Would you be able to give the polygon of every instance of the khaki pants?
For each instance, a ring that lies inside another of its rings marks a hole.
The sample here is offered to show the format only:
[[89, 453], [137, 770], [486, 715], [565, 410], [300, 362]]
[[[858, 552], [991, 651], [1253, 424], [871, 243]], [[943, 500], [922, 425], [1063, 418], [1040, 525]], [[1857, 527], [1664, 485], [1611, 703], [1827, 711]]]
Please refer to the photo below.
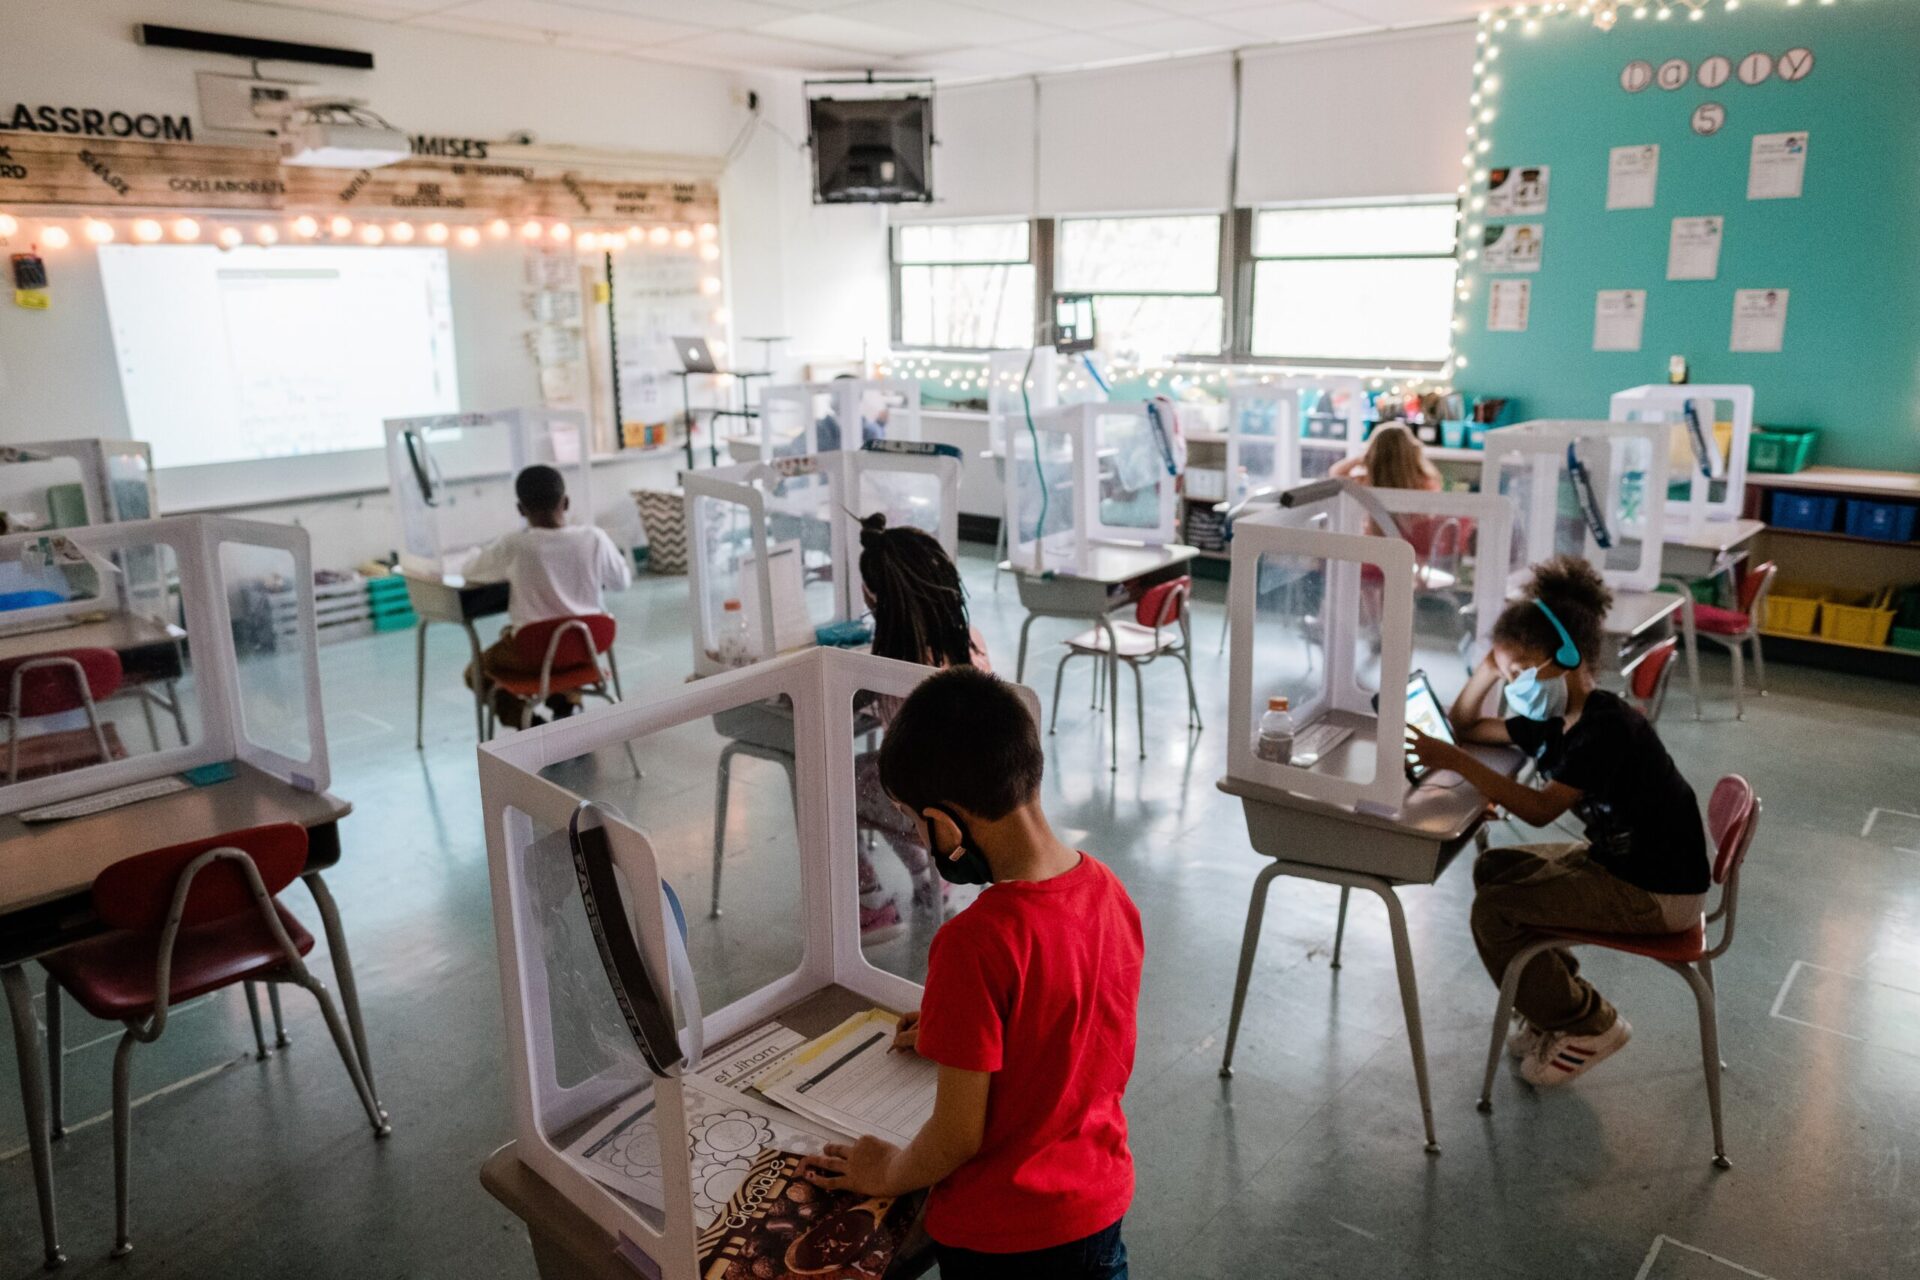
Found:
[[[512, 627], [504, 628], [499, 639], [482, 651], [479, 669], [489, 677], [508, 676], [537, 679], [540, 673], [538, 662], [530, 666], [521, 661], [513, 636]], [[492, 699], [495, 716], [504, 727], [521, 728], [528, 700], [495, 689]], [[465, 683], [469, 689], [477, 689], [475, 667], [469, 662], [464, 674]]]
[[[1610, 874], [1589, 858], [1584, 842], [1496, 847], [1481, 854], [1474, 867], [1476, 893], [1471, 912], [1472, 931], [1480, 956], [1495, 984], [1500, 983], [1513, 956], [1557, 930], [1572, 929], [1622, 933], [1659, 934], [1686, 927], [1685, 910], [1691, 900], [1650, 893]], [[1537, 955], [1522, 972], [1514, 1008], [1541, 1030], [1580, 1035], [1599, 1034], [1613, 1025], [1617, 1011], [1579, 973], [1578, 960], [1566, 949], [1554, 949]]]

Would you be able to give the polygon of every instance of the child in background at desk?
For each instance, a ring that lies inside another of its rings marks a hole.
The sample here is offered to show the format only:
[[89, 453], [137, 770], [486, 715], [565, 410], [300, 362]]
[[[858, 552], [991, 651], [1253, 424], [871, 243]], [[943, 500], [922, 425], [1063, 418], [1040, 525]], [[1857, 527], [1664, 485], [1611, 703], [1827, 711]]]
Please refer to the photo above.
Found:
[[942, 927], [932, 943], [921, 1010], [903, 1019], [895, 1043], [939, 1065], [934, 1113], [905, 1149], [868, 1136], [851, 1145], [830, 1145], [809, 1167], [815, 1182], [865, 1195], [896, 1195], [931, 1186], [924, 1219], [944, 1280], [1125, 1280], [1128, 1264], [1120, 1224], [1131, 1203], [1135, 1177], [1121, 1101], [1133, 1066], [1143, 943], [1139, 914], [1117, 877], [1099, 861], [1066, 845], [1054, 834], [1038, 802], [1044, 762], [1037, 725], [1012, 685], [962, 665], [928, 677], [902, 704], [880, 750], [879, 773], [889, 795], [923, 824], [940, 875], [953, 882], [988, 885], [977, 900]]
[[[969, 665], [991, 672], [984, 641], [969, 622], [964, 589], [954, 563], [936, 538], [914, 527], [889, 528], [882, 513], [861, 520], [859, 568], [865, 600], [873, 615], [873, 654], [937, 668]], [[913, 906], [917, 911], [934, 912], [945, 900], [944, 886], [938, 882], [917, 824], [887, 798], [878, 779], [877, 752], [864, 752], [855, 759], [857, 813], [863, 827], [879, 831], [914, 880]], [[897, 898], [885, 889], [864, 849], [858, 853], [862, 944], [872, 945], [892, 939], [904, 930]], [[878, 698], [870, 710], [884, 725], [898, 708], [898, 699]]]
[[[551, 466], [535, 465], [522, 470], [514, 480], [518, 509], [529, 527], [508, 534], [488, 545], [465, 571], [466, 580], [478, 582], [506, 581], [509, 585], [509, 624], [496, 642], [481, 654], [482, 673], [538, 677], [540, 667], [523, 665], [513, 639], [515, 628], [550, 619], [606, 613], [603, 591], [625, 589], [632, 581], [627, 560], [604, 531], [590, 523], [570, 527], [566, 522], [570, 504], [562, 474]], [[494, 710], [502, 725], [519, 726], [526, 700], [495, 690]], [[578, 695], [556, 695], [548, 700], [547, 710], [555, 719], [569, 715], [578, 707]], [[469, 663], [465, 680], [471, 689], [480, 676]]]
[[1382, 424], [1373, 431], [1362, 454], [1336, 461], [1328, 472], [1332, 478], [1350, 478], [1375, 488], [1419, 490], [1437, 492], [1444, 488], [1438, 471], [1426, 457], [1422, 445], [1405, 427], [1397, 424]]
[[[1692, 928], [1700, 919], [1711, 877], [1698, 801], [1645, 717], [1618, 695], [1596, 688], [1593, 670], [1612, 593], [1584, 560], [1563, 556], [1535, 567], [1529, 589], [1496, 620], [1492, 651], [1472, 675], [1449, 715], [1462, 742], [1514, 744], [1535, 760], [1547, 785], [1537, 791], [1484, 766], [1461, 748], [1409, 731], [1419, 762], [1456, 773], [1531, 827], [1546, 827], [1571, 809], [1585, 824], [1586, 841], [1490, 848], [1476, 861], [1472, 929], [1483, 962], [1497, 985], [1513, 956], [1545, 934], [1569, 929], [1632, 934], [1665, 934]], [[1538, 1087], [1571, 1081], [1628, 1043], [1631, 1026], [1580, 974], [1573, 954], [1558, 948], [1537, 956], [1522, 973], [1515, 1001], [1517, 1027], [1508, 1042], [1526, 1080]], [[1479, 709], [1497, 681], [1504, 678], [1507, 719], [1483, 717]]]

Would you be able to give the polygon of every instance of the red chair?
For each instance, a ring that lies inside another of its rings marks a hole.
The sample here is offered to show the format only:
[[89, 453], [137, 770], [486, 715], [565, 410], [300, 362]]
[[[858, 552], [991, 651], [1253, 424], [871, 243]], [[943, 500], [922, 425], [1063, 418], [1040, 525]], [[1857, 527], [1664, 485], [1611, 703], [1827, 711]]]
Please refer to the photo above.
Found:
[[1765, 602], [1777, 573], [1777, 565], [1769, 560], [1749, 570], [1739, 585], [1737, 610], [1699, 604], [1693, 606], [1693, 624], [1696, 635], [1716, 642], [1728, 649], [1732, 662], [1737, 718], [1744, 718], [1744, 651], [1750, 642], [1759, 693], [1765, 695], [1765, 672], [1759, 625], [1764, 615]]
[[91, 904], [109, 932], [45, 956], [50, 1090], [55, 1137], [62, 1133], [61, 990], [95, 1017], [125, 1023], [113, 1066], [113, 1103], [116, 1233], [112, 1257], [125, 1256], [131, 1249], [128, 1227], [131, 1056], [134, 1045], [159, 1040], [171, 1006], [239, 983], [293, 983], [314, 994], [377, 1137], [387, 1137], [391, 1129], [372, 1092], [351, 1039], [325, 987], [307, 968], [302, 958], [314, 948], [314, 938], [275, 896], [303, 873], [307, 857], [307, 831], [294, 823], [257, 827], [139, 854], [112, 864], [94, 879]]
[[[497, 727], [492, 691], [499, 690], [523, 700], [521, 730], [530, 727], [533, 708], [555, 695], [573, 693], [591, 695], [615, 704], [622, 699], [616, 661], [612, 651], [617, 629], [615, 619], [602, 613], [538, 621], [516, 629], [513, 636], [519, 666], [540, 672], [538, 677], [507, 674], [487, 674], [481, 700], [486, 704], [486, 735], [490, 740]], [[643, 776], [629, 742], [627, 752], [636, 777]]]
[[1630, 698], [1650, 722], [1657, 722], [1667, 694], [1680, 644], [1679, 637], [1669, 637], [1643, 652], [1623, 669]]
[[[1740, 872], [1758, 826], [1762, 805], [1748, 782], [1737, 774], [1721, 778], [1710, 797], [1707, 824], [1715, 849], [1710, 879], [1721, 889], [1718, 905], [1696, 925], [1677, 933], [1661, 935], [1625, 934], [1564, 930], [1533, 943], [1514, 957], [1505, 972], [1499, 995], [1491, 1047], [1478, 1108], [1483, 1113], [1492, 1112], [1491, 1091], [1508, 1030], [1518, 983], [1527, 965], [1546, 950], [1576, 946], [1597, 946], [1658, 961], [1687, 980], [1696, 998], [1717, 1168], [1730, 1168], [1723, 1139], [1716, 997], [1712, 963], [1726, 953], [1734, 936]], [[1706, 939], [1707, 925], [1722, 923], [1720, 938], [1710, 947]]]
[[[1134, 622], [1122, 621], [1091, 629], [1069, 640], [1057, 671], [1049, 733], [1054, 732], [1065, 669], [1071, 659], [1085, 655], [1104, 662], [1109, 694], [1115, 699], [1112, 767], [1117, 770], [1117, 664], [1124, 661], [1134, 673], [1142, 760], [1147, 756], [1144, 717], [1144, 691], [1140, 670], [1163, 655], [1178, 659], [1186, 676], [1190, 729], [1202, 728], [1191, 669], [1191, 625], [1188, 605], [1193, 579], [1186, 575], [1153, 585], [1137, 601]], [[1096, 667], [1096, 691], [1100, 686]]]
[[[23, 744], [19, 734], [21, 718], [85, 711], [100, 763], [110, 761], [120, 755], [99, 718], [96, 703], [112, 697], [121, 686], [123, 671], [117, 652], [104, 648], [79, 648], [19, 656], [0, 662], [0, 677], [8, 686], [8, 783], [18, 782]], [[70, 738], [73, 730], [37, 736], [30, 743]], [[54, 772], [68, 766], [56, 760], [37, 772]]]

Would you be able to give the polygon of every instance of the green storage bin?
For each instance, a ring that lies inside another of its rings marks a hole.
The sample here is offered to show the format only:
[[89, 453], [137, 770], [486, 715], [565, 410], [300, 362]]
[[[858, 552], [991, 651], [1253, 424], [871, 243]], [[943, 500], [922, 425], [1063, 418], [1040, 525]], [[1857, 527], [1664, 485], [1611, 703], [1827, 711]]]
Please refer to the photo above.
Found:
[[1890, 629], [1889, 644], [1893, 647], [1904, 650], [1920, 652], [1920, 628], [1902, 627], [1897, 626]]
[[1801, 471], [1808, 466], [1819, 432], [1815, 429], [1805, 428], [1755, 427], [1749, 439], [1748, 469], [1757, 473], [1789, 474]]

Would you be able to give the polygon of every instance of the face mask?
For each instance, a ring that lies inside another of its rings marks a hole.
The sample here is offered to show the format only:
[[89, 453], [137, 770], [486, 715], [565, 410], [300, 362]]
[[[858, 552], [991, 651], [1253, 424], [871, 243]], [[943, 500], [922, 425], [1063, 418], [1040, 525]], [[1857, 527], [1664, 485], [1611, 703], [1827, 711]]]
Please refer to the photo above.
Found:
[[960, 833], [960, 842], [953, 850], [944, 852], [938, 849], [932, 821], [926, 821], [929, 849], [936, 869], [943, 880], [955, 885], [983, 885], [993, 882], [992, 869], [985, 856], [974, 843], [964, 821], [953, 810], [941, 805], [930, 806], [947, 817]]
[[1543, 679], [1539, 675], [1539, 668], [1533, 668], [1522, 672], [1506, 686], [1504, 697], [1507, 706], [1514, 714], [1530, 720], [1543, 722], [1563, 715], [1568, 705], [1568, 692], [1565, 673]]

